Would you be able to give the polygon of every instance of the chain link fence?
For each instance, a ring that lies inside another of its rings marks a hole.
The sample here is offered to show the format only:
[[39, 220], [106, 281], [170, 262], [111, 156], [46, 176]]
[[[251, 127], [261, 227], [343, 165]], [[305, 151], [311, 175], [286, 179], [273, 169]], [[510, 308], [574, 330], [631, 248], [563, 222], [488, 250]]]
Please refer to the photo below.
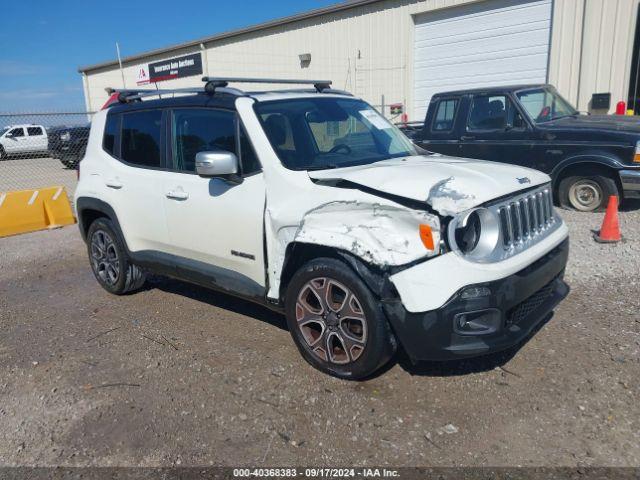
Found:
[[65, 187], [68, 195], [72, 198], [77, 182], [76, 168], [85, 153], [88, 139], [92, 112], [49, 112], [45, 113], [0, 113], [0, 194], [9, 191], [41, 188], [59, 185]]

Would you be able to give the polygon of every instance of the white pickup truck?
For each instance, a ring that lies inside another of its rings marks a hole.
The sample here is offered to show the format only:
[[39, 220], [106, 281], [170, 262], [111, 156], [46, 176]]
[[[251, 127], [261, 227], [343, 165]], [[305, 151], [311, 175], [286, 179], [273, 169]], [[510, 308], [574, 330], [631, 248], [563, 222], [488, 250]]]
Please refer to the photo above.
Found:
[[48, 138], [46, 129], [40, 125], [28, 124], [30, 125], [12, 125], [4, 127], [0, 132], [0, 159], [5, 159], [11, 156], [24, 156], [31, 153], [43, 153], [48, 151]]
[[568, 229], [553, 207], [548, 175], [517, 166], [443, 156], [420, 150], [367, 103], [316, 80], [312, 89], [248, 92], [228, 87], [227, 82], [294, 83], [282, 80], [206, 78], [206, 88], [165, 91], [120, 91], [119, 100], [94, 116], [75, 198], [79, 223], [96, 279], [108, 292], [123, 294], [143, 286], [147, 270], [217, 289], [267, 306], [285, 314], [293, 338], [304, 358], [318, 369], [341, 378], [364, 379], [386, 364], [400, 345], [413, 360], [448, 360], [480, 355], [510, 347], [526, 338], [569, 292], [562, 278], [568, 255]]

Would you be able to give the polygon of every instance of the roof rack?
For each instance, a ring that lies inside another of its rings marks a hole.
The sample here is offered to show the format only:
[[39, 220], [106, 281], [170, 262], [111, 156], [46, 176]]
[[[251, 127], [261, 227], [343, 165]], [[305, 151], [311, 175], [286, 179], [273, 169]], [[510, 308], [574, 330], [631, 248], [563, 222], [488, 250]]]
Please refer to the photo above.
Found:
[[321, 93], [325, 90], [330, 89], [332, 82], [331, 80], [317, 80], [295, 79], [256, 78], [228, 77], [208, 77], [206, 76], [201, 78], [205, 83], [205, 91], [211, 93], [221, 87], [226, 87], [229, 82], [238, 83], [278, 84], [313, 85], [317, 92]]
[[164, 94], [205, 94], [212, 95], [215, 93], [225, 93], [238, 96], [243, 96], [248, 94], [243, 91], [235, 88], [228, 88], [229, 82], [240, 83], [275, 84], [286, 84], [313, 85], [317, 93], [335, 93], [349, 95], [349, 93], [339, 90], [335, 90], [330, 88], [332, 81], [328, 80], [309, 80], [287, 79], [261, 78], [219, 77], [203, 77], [202, 80], [205, 84], [204, 89], [200, 88], [150, 89], [115, 89], [110, 87], [105, 89], [109, 95], [118, 94], [118, 101], [121, 103], [128, 103], [141, 100], [146, 97], [153, 96], [160, 96]]

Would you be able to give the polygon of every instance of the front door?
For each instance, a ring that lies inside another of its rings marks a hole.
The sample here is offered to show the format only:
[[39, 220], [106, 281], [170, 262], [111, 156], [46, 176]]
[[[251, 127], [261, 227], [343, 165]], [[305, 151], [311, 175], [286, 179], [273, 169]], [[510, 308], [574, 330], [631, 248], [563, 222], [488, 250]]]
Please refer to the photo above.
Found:
[[[265, 201], [265, 182], [256, 157], [240, 126], [235, 113], [227, 110], [204, 108], [183, 108], [172, 110], [169, 121], [170, 139], [170, 171], [165, 176], [163, 192], [167, 226], [172, 247], [178, 267], [227, 289], [247, 295], [259, 295], [264, 293], [265, 277], [263, 234], [263, 224]], [[240, 162], [239, 177], [232, 181], [221, 178], [203, 178], [197, 175], [195, 169], [195, 155], [205, 151], [228, 151], [236, 154]]]
[[3, 142], [3, 146], [6, 152], [14, 154], [28, 151], [27, 144], [27, 138], [23, 127], [15, 127], [6, 134]]
[[508, 96], [501, 94], [483, 94], [472, 97], [469, 114], [464, 129], [460, 138], [461, 144], [461, 156], [471, 158], [494, 161], [525, 166], [530, 166], [534, 156], [534, 145], [531, 129], [522, 115]]

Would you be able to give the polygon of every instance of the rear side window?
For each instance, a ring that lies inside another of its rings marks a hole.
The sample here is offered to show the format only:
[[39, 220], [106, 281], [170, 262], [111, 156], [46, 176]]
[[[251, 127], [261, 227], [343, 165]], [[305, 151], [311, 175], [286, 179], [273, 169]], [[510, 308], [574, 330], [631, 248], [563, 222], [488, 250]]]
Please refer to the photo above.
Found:
[[115, 157], [117, 156], [116, 147], [116, 139], [119, 132], [120, 120], [120, 115], [108, 115], [106, 121], [103, 139], [103, 148], [106, 152]]
[[122, 114], [121, 145], [121, 158], [126, 162], [137, 166], [150, 167], [161, 167], [160, 146], [161, 142], [162, 114], [162, 110], [148, 110]]
[[27, 130], [28, 135], [31, 136], [39, 136], [43, 135], [43, 133], [42, 128], [38, 127], [28, 127]]
[[447, 100], [441, 100], [438, 105], [432, 129], [434, 131], [451, 131], [453, 128], [455, 114], [459, 99], [449, 99]]

